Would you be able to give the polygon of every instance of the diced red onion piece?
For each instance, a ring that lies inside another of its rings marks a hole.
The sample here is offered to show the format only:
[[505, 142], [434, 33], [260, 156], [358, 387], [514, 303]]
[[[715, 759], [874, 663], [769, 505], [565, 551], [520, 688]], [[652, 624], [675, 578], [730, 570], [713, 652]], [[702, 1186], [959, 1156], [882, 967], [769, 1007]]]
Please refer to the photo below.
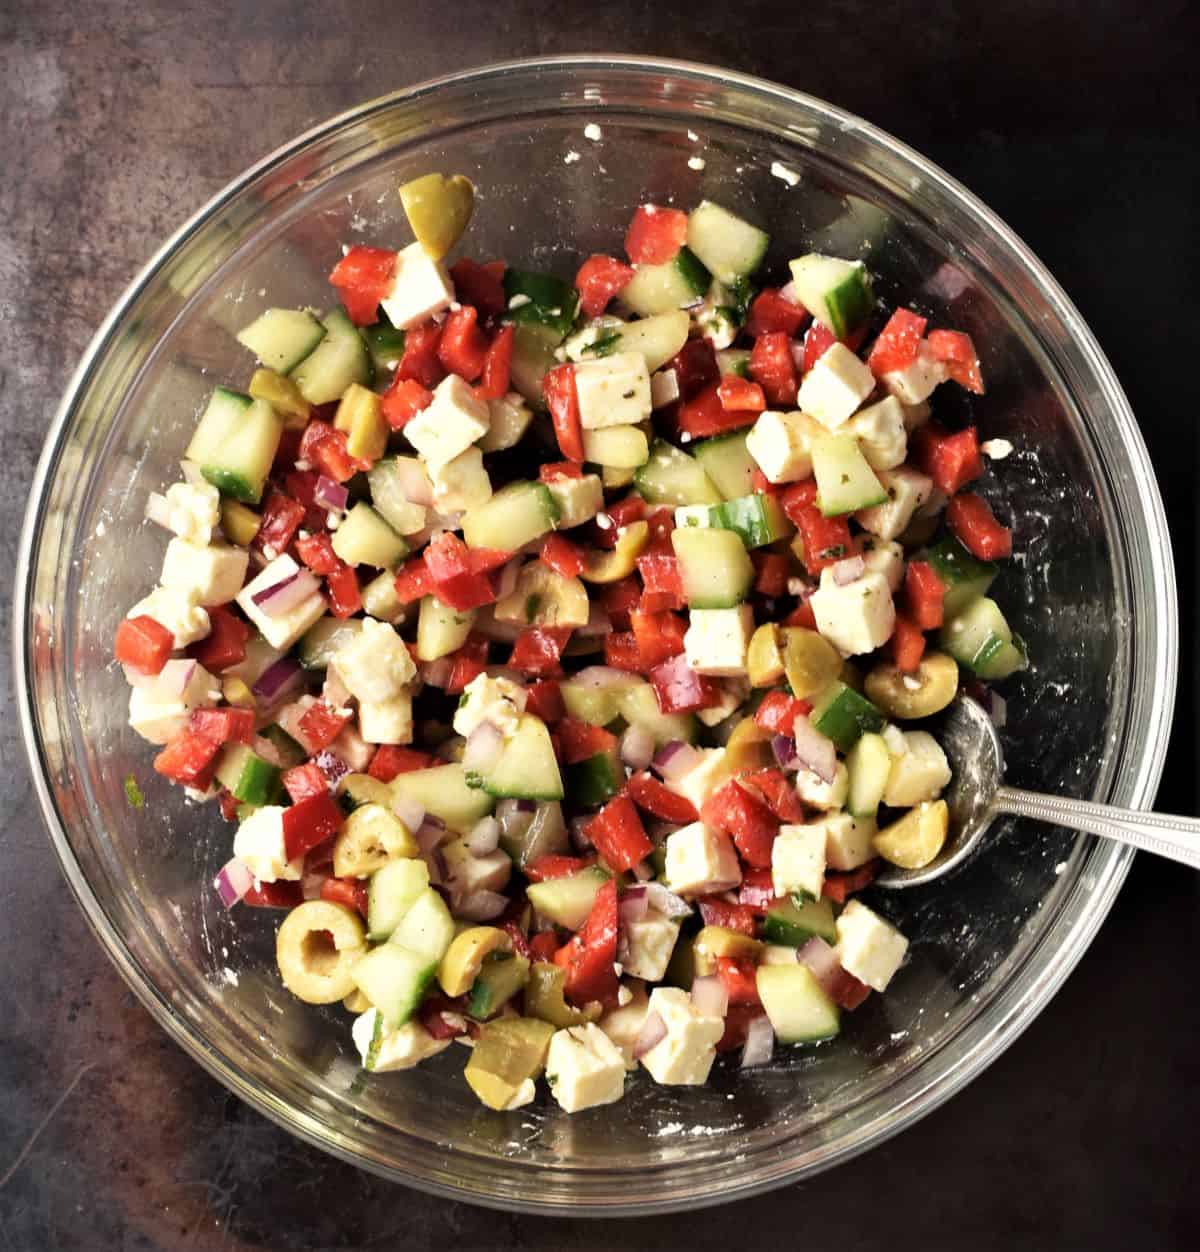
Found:
[[509, 798], [500, 801], [496, 808], [495, 815], [500, 827], [501, 837], [514, 840], [521, 839], [525, 834], [531, 824], [536, 807], [535, 802]]
[[264, 736], [256, 735], [251, 744], [252, 751], [269, 764], [279, 768], [283, 768], [283, 761], [278, 749], [272, 741]]
[[679, 399], [680, 395], [680, 389], [677, 371], [673, 369], [663, 369], [658, 371], [651, 376], [651, 397], [653, 409], [660, 409]]
[[765, 909], [771, 907], [776, 898], [773, 886], [769, 884], [762, 886], [743, 881], [738, 893], [738, 903], [757, 909]]
[[692, 913], [692, 907], [681, 897], [669, 890], [660, 883], [651, 882], [646, 885], [646, 893], [649, 906], [668, 919], [673, 919], [688, 916]]
[[740, 1067], [744, 1069], [765, 1065], [772, 1059], [774, 1044], [774, 1032], [768, 1017], [764, 1015], [754, 1019], [748, 1025], [746, 1038], [741, 1057]]
[[415, 504], [430, 508], [434, 503], [432, 483], [423, 465], [419, 462], [405, 458], [396, 458], [391, 464], [394, 478], [406, 499]]
[[625, 764], [637, 770], [645, 769], [654, 757], [655, 751], [655, 741], [653, 733], [646, 727], [637, 723], [632, 723], [627, 727], [620, 741], [620, 757]]
[[197, 662], [183, 657], [167, 661], [157, 677], [157, 687], [162, 696], [167, 699], [183, 699], [196, 672]]
[[488, 816], [482, 819], [474, 826], [468, 835], [466, 841], [467, 846], [472, 855], [478, 857], [484, 857], [489, 855], [497, 849], [501, 830], [500, 823], [493, 817]]
[[612, 626], [611, 620], [606, 610], [597, 600], [589, 601], [589, 616], [588, 621], [584, 626], [577, 628], [576, 634], [583, 638], [594, 638], [605, 635], [611, 632]]
[[647, 883], [652, 879], [654, 872], [653, 868], [644, 860], [633, 867], [632, 872], [636, 880], [643, 883]]
[[420, 850], [424, 854], [432, 851], [437, 848], [445, 835], [445, 829], [444, 824], [430, 816], [426, 815], [425, 819], [415, 830], [414, 836]]
[[223, 866], [214, 880], [214, 886], [225, 908], [229, 909], [242, 900], [253, 884], [254, 876], [247, 866], [235, 856]]
[[866, 567], [863, 557], [857, 555], [837, 561], [831, 568], [833, 581], [839, 586], [844, 586], [855, 581], [863, 575]]
[[625, 890], [620, 899], [619, 908], [620, 919], [623, 924], [627, 924], [643, 920], [648, 912], [648, 903], [646, 889], [641, 886], [633, 886]]
[[323, 749], [313, 756], [312, 761], [320, 770], [332, 787], [336, 785], [339, 780], [351, 771], [351, 767], [342, 757], [328, 749]]
[[424, 682], [428, 685], [443, 690], [448, 684], [453, 664], [449, 657], [443, 657], [431, 662], [422, 662], [418, 668]]
[[454, 912], [462, 919], [476, 921], [489, 921], [501, 916], [508, 904], [507, 896], [488, 890], [479, 890], [463, 898]]
[[656, 1012], [649, 1012], [646, 1017], [641, 1030], [633, 1046], [632, 1053], [634, 1059], [640, 1059], [666, 1037], [667, 1033], [666, 1025], [661, 1016]]
[[796, 753], [799, 764], [813, 773], [825, 783], [832, 784], [836, 778], [837, 766], [836, 747], [831, 740], [813, 727], [806, 714], [795, 717], [793, 731]]
[[794, 770], [799, 763], [795, 740], [788, 736], [780, 733], [773, 736], [771, 743], [773, 753], [778, 764], [785, 770]]
[[586, 815], [571, 817], [568, 828], [569, 837], [573, 847], [578, 851], [586, 853], [593, 849], [593, 845], [587, 833], [587, 829], [593, 819]]
[[714, 975], [694, 978], [690, 994], [695, 1011], [703, 1016], [723, 1018], [728, 1010], [728, 992], [722, 980]]
[[846, 976], [835, 951], [827, 942], [819, 937], [814, 936], [798, 949], [797, 956], [798, 961], [809, 969], [820, 986], [832, 998], [837, 999], [844, 984]]
[[678, 781], [699, 763], [700, 755], [696, 749], [682, 741], [673, 741], [666, 745], [653, 757], [652, 764], [654, 769], [665, 782]]
[[426, 813], [421, 804], [410, 797], [394, 789], [391, 796], [390, 806], [393, 813], [412, 834], [418, 832], [426, 821]]
[[490, 772], [500, 755], [503, 745], [503, 737], [498, 729], [490, 722], [485, 720], [472, 732], [466, 743], [462, 758], [462, 765], [466, 771], [484, 774]]
[[165, 496], [158, 493], [151, 493], [148, 497], [144, 511], [144, 516], [153, 523], [168, 529], [170, 528], [170, 507]]
[[324, 475], [319, 475], [313, 491], [314, 502], [321, 508], [338, 513], [344, 512], [348, 501], [348, 489], [343, 485]]
[[290, 612], [319, 591], [319, 584], [309, 570], [299, 570], [277, 583], [254, 594], [252, 598], [254, 604], [270, 617], [280, 617]]
[[284, 656], [268, 667], [253, 685], [253, 694], [268, 705], [287, 698], [303, 685], [304, 673], [298, 661], [290, 656]]

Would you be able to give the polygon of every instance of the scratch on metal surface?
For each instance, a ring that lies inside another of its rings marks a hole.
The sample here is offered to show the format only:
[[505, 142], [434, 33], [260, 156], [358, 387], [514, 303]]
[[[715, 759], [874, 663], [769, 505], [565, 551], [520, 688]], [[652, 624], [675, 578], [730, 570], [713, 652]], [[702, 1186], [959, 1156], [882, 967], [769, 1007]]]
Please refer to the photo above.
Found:
[[97, 1066], [98, 1062], [93, 1061], [83, 1065], [34, 1130], [11, 1165], [0, 1179], [0, 1190], [2, 1190], [16, 1173], [46, 1127], [47, 1127], [86, 1074]]

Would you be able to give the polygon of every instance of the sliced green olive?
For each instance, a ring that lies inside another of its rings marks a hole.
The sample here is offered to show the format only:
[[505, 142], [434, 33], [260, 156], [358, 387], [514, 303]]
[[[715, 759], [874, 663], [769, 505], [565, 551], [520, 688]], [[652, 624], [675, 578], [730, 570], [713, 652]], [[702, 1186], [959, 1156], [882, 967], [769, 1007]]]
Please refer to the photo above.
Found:
[[904, 674], [891, 663], [877, 666], [866, 676], [865, 691], [870, 700], [888, 715], [903, 720], [912, 720], [930, 716], [949, 706], [957, 691], [959, 674], [957, 663], [945, 653], [931, 652], [924, 655], [915, 674]]
[[780, 629], [775, 623], [764, 623], [757, 628], [751, 638], [747, 654], [747, 667], [749, 680], [754, 687], [768, 687], [776, 685], [784, 677], [785, 671], [784, 657], [781, 648], [782, 634]]
[[618, 538], [616, 546], [613, 550], [590, 549], [586, 554], [584, 569], [581, 576], [585, 581], [600, 584], [613, 583], [632, 574], [636, 567], [636, 561], [649, 543], [649, 527], [645, 521], [637, 521], [623, 528]]
[[948, 835], [949, 813], [946, 801], [940, 800], [924, 802], [912, 809], [902, 818], [879, 831], [873, 839], [874, 848], [882, 858], [904, 869], [919, 869], [931, 863], [940, 852]]
[[490, 1108], [503, 1111], [517, 1102], [525, 1102], [522, 1090], [526, 1083], [534, 1081], [543, 1070], [550, 1042], [556, 1029], [550, 1023], [530, 1018], [508, 1017], [485, 1023], [482, 1027], [465, 1070], [465, 1078], [479, 1099]]
[[799, 699], [809, 699], [823, 690], [841, 674], [843, 661], [837, 650], [817, 632], [803, 627], [788, 627], [783, 630], [783, 663], [792, 694]]
[[389, 429], [382, 413], [382, 403], [380, 395], [354, 382], [344, 392], [335, 414], [334, 427], [347, 433], [347, 450], [352, 457], [358, 457], [374, 462], [386, 451]]
[[285, 426], [293, 428], [304, 428], [311, 415], [312, 406], [304, 397], [293, 380], [267, 368], [258, 368], [250, 380], [249, 393], [252, 398], [265, 400], [284, 421]]
[[452, 997], [462, 995], [469, 991], [479, 974], [485, 958], [493, 952], [511, 950], [511, 940], [507, 933], [495, 927], [477, 926], [465, 930], [454, 939], [442, 960], [438, 972], [438, 980], [446, 994]]
[[567, 1004], [564, 996], [565, 974], [563, 969], [549, 962], [537, 962], [531, 967], [528, 982], [526, 986], [524, 1006], [526, 1014], [547, 1022], [560, 1029], [584, 1024], [598, 1019], [601, 1009], [599, 1004], [593, 1003], [582, 1009]]
[[276, 955], [278, 967], [285, 986], [300, 999], [311, 1004], [328, 1004], [343, 999], [356, 989], [350, 974], [354, 964], [367, 950], [366, 932], [359, 915], [343, 905], [323, 900], [311, 900], [299, 904], [287, 914], [277, 934]]
[[345, 821], [334, 843], [333, 870], [336, 877], [367, 877], [395, 857], [417, 857], [419, 848], [412, 834], [398, 818], [380, 804], [366, 803], [355, 809]]
[[539, 561], [532, 561], [521, 569], [514, 592], [496, 603], [493, 610], [496, 620], [537, 627], [577, 627], [586, 625], [589, 618], [589, 602], [586, 589], [579, 578], [564, 576]]
[[770, 745], [771, 735], [751, 717], [745, 717], [735, 727], [726, 743], [725, 763], [730, 775], [771, 767], [776, 764]]
[[453, 248], [464, 232], [472, 216], [476, 191], [469, 179], [462, 175], [447, 177], [435, 172], [401, 185], [400, 198], [416, 239], [433, 259], [440, 260]]

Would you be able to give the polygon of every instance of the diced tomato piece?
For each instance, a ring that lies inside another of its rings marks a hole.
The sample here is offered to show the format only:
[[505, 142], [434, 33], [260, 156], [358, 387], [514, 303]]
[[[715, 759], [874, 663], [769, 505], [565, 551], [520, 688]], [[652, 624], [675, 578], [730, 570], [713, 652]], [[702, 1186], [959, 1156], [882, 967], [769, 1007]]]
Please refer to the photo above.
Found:
[[635, 265], [661, 265], [672, 259], [686, 243], [688, 218], [685, 212], [650, 204], [637, 207], [623, 244], [627, 255]]
[[792, 338], [809, 319], [809, 314], [803, 307], [784, 297], [779, 288], [764, 288], [751, 303], [745, 327], [746, 332], [754, 338], [766, 333], [782, 333]]
[[216, 757], [222, 745], [205, 735], [188, 728], [176, 735], [154, 759], [153, 766], [156, 772], [181, 785], [204, 791], [210, 785], [216, 766]]
[[757, 988], [755, 962], [748, 958], [717, 957], [716, 962], [716, 973], [726, 990], [730, 1004], [761, 1005]]
[[161, 672], [174, 649], [174, 637], [171, 631], [147, 614], [123, 619], [116, 632], [114, 652], [117, 661], [147, 675], [156, 675]]
[[847, 519], [843, 517], [824, 517], [816, 503], [817, 486], [814, 480], [808, 480], [790, 486], [781, 494], [780, 499], [784, 512], [797, 527], [803, 540], [805, 566], [809, 574], [815, 576], [828, 566], [855, 552], [857, 545], [851, 536]]
[[654, 849], [647, 836], [640, 817], [632, 801], [625, 795], [617, 795], [606, 804], [587, 826], [586, 833], [601, 859], [616, 872], [626, 871], [641, 863]]
[[566, 715], [564, 702], [559, 684], [556, 680], [548, 679], [531, 684], [527, 690], [526, 711], [538, 717], [549, 725], [560, 722]]
[[397, 573], [394, 586], [398, 598], [404, 603], [411, 603], [434, 593], [434, 581], [426, 565], [424, 554], [420, 554], [409, 559]]
[[950, 378], [974, 394], [984, 394], [984, 387], [979, 361], [971, 338], [966, 333], [944, 330], [931, 331], [927, 340], [930, 349], [935, 358], [945, 364]]
[[632, 279], [635, 271], [629, 266], [610, 256], [595, 253], [585, 261], [576, 275], [575, 285], [580, 294], [582, 310], [587, 317], [594, 318], [603, 314], [609, 303]]
[[486, 400], [501, 399], [510, 389], [512, 360], [515, 341], [515, 326], [510, 324], [500, 327], [487, 349], [477, 393]]
[[352, 616], [362, 608], [362, 602], [358, 579], [355, 569], [339, 561], [339, 565], [326, 576], [326, 587], [329, 594], [329, 603], [331, 614], [340, 619], [345, 619]]
[[686, 823], [698, 820], [699, 814], [688, 799], [672, 791], [645, 771], [632, 775], [628, 781], [627, 790], [630, 797], [638, 806], [651, 815], [667, 822]]
[[434, 387], [442, 380], [445, 372], [437, 355], [443, 327], [433, 322], [428, 322], [406, 331], [404, 350], [396, 374], [396, 378], [416, 381], [428, 388]]
[[681, 402], [678, 407], [676, 421], [679, 431], [695, 439], [707, 437], [753, 425], [758, 413], [752, 410], [731, 411], [722, 404], [719, 384], [710, 384], [689, 399]]
[[594, 863], [594, 859], [554, 854], [544, 854], [524, 868], [525, 876], [533, 882], [542, 882], [573, 875]]
[[649, 613], [639, 611], [631, 613], [631, 624], [640, 654], [643, 671], [647, 671], [684, 651], [684, 637], [688, 624], [680, 617], [671, 612]]
[[586, 760], [597, 754], [616, 751], [618, 744], [617, 737], [603, 728], [572, 717], [568, 716], [562, 719], [558, 727], [563, 750], [564, 764], [573, 764]]
[[462, 258], [449, 268], [454, 283], [456, 296], [461, 303], [475, 306], [482, 315], [492, 317], [502, 314], [507, 306], [503, 288], [503, 279], [506, 267], [502, 261], [494, 261], [481, 264], [469, 258]]
[[370, 776], [384, 782], [390, 782], [400, 774], [434, 767], [438, 762], [432, 755], [396, 745], [381, 745], [373, 757], [367, 771]]
[[337, 834], [342, 822], [342, 812], [328, 789], [324, 793], [313, 795], [285, 809], [282, 818], [286, 859], [293, 860]]
[[543, 539], [539, 555], [542, 562], [557, 573], [566, 578], [576, 577], [585, 569], [586, 561], [584, 549], [563, 534], [551, 533]]
[[694, 338], [688, 340], [676, 355], [663, 368], [675, 371], [681, 400], [686, 402], [711, 385], [720, 382], [720, 373], [713, 346], [708, 339]]
[[542, 380], [542, 393], [551, 416], [558, 444], [563, 456], [568, 460], [582, 463], [585, 459], [574, 364], [566, 363], [550, 369]]
[[936, 629], [943, 624], [945, 587], [937, 573], [930, 564], [924, 561], [913, 560], [908, 563], [905, 573], [905, 594], [909, 618], [922, 630]]
[[588, 918], [583, 927], [566, 946], [564, 965], [566, 974], [564, 987], [566, 998], [579, 1005], [595, 1000], [605, 1004], [615, 1003], [619, 981], [614, 968], [618, 937], [618, 908], [616, 879], [610, 879], [599, 890]]
[[748, 865], [758, 868], [770, 866], [772, 846], [778, 833], [779, 821], [764, 803], [733, 780], [727, 783], [710, 795], [702, 807], [701, 818], [705, 824], [730, 835], [739, 853]]
[[716, 1052], [725, 1053], [737, 1051], [745, 1045], [750, 1024], [764, 1015], [760, 1005], [731, 1003], [726, 1014], [724, 1033], [715, 1046]]
[[774, 734], [793, 735], [795, 719], [812, 708], [806, 702], [795, 698], [783, 691], [773, 690], [766, 694], [753, 715], [758, 725]]
[[981, 497], [973, 493], [962, 493], [953, 497], [947, 506], [946, 521], [952, 531], [974, 556], [982, 560], [995, 560], [1012, 556], [1012, 531], [998, 521], [988, 503]]
[[283, 784], [291, 800], [296, 803], [329, 790], [329, 782], [318, 766], [309, 761], [284, 771], [282, 778]]
[[811, 600], [805, 600], [785, 618], [783, 625], [788, 626], [796, 626], [814, 630], [818, 629]]
[[605, 664], [610, 667], [633, 673], [642, 673], [642, 666], [640, 650], [636, 638], [631, 631], [612, 632], [604, 637]]
[[726, 411], [732, 413], [751, 413], [756, 415], [766, 409], [766, 399], [763, 389], [759, 384], [735, 375], [725, 375], [718, 385], [718, 398]]
[[522, 673], [541, 677], [556, 676], [561, 672], [561, 656], [573, 630], [569, 628], [543, 627], [529, 627], [522, 631], [515, 642], [509, 663], [511, 667]]
[[439, 362], [447, 373], [457, 375], [469, 382], [474, 382], [482, 372], [488, 349], [487, 337], [479, 326], [477, 310], [469, 305], [462, 305], [448, 314], [443, 324], [437, 352]]
[[829, 328], [819, 321], [814, 320], [808, 329], [804, 338], [802, 372], [806, 375], [825, 352], [837, 342], [837, 338]]
[[548, 484], [559, 479], [579, 479], [583, 477], [583, 470], [580, 464], [573, 461], [561, 461], [563, 462], [544, 463], [539, 468], [539, 481]]
[[286, 552], [305, 517], [305, 505], [273, 487], [268, 494], [262, 510], [261, 521], [254, 540], [254, 546], [270, 559]]
[[340, 904], [357, 912], [365, 919], [367, 915], [368, 901], [368, 888], [366, 882], [351, 878], [328, 877], [321, 885], [320, 899]]
[[636, 578], [633, 575], [602, 587], [599, 601], [609, 617], [615, 630], [629, 630], [629, 613], [638, 606], [641, 598], [641, 589]]
[[713, 680], [696, 672], [687, 662], [685, 657], [680, 655], [663, 662], [649, 672], [648, 677], [654, 689], [660, 710], [665, 713], [688, 712], [711, 707], [719, 701], [719, 691]]
[[939, 489], [951, 496], [984, 473], [984, 465], [975, 427], [969, 427], [952, 435], [936, 422], [929, 422], [914, 432], [911, 441], [911, 456], [921, 470], [931, 478]]
[[919, 626], [902, 613], [897, 613], [893, 633], [890, 640], [890, 647], [897, 669], [906, 674], [916, 672], [927, 646], [924, 634]]
[[298, 881], [281, 880], [274, 882], [255, 882], [243, 898], [242, 903], [250, 907], [289, 910], [303, 902], [302, 886]]
[[189, 717], [188, 729], [211, 739], [219, 745], [230, 743], [251, 744], [255, 734], [255, 714], [251, 709], [231, 707], [195, 709]]
[[210, 634], [188, 648], [188, 655], [202, 665], [210, 672], [216, 674], [245, 660], [246, 644], [252, 633], [250, 626], [226, 606], [213, 606], [207, 610], [210, 622]]
[[473, 566], [470, 550], [453, 531], [444, 531], [427, 545], [424, 553], [425, 565], [434, 585], [434, 594], [448, 606], [460, 612], [494, 602], [496, 594], [486, 573], [478, 571]]
[[905, 369], [916, 361], [920, 343], [928, 320], [901, 307], [893, 313], [879, 334], [867, 359], [868, 366], [877, 377], [892, 371]]
[[741, 776], [739, 780], [742, 785], [758, 795], [781, 822], [790, 823], [803, 822], [805, 814], [803, 805], [793, 783], [779, 768], [766, 768]]
[[398, 372], [381, 398], [381, 407], [383, 416], [392, 430], [401, 430], [419, 413], [429, 406], [433, 398], [433, 392], [414, 379], [401, 377]]
[[316, 700], [302, 715], [298, 724], [306, 745], [314, 752], [327, 748], [340, 734], [350, 720], [350, 713], [332, 709], [324, 700]]
[[780, 598], [786, 593], [789, 564], [787, 554], [757, 551], [751, 554], [756, 573], [755, 590], [758, 594], [771, 598]]
[[872, 883], [880, 870], [880, 859], [876, 858], [855, 869], [847, 872], [827, 871], [822, 890], [822, 897], [841, 904], [852, 894], [865, 888]]
[[296, 552], [302, 563], [314, 573], [323, 576], [336, 570], [342, 563], [333, 550], [330, 534], [321, 532], [298, 537], [295, 542]]
[[797, 395], [797, 375], [789, 337], [781, 332], [769, 332], [759, 336], [755, 341], [749, 364], [750, 377], [762, 386], [767, 400], [772, 406], [793, 406]]
[[339, 296], [351, 321], [360, 326], [373, 324], [376, 320], [379, 303], [388, 296], [394, 282], [397, 259], [397, 252], [357, 244], [350, 248], [330, 273], [329, 280], [338, 290]]
[[700, 898], [698, 904], [705, 926], [719, 926], [753, 938], [757, 932], [757, 917], [753, 910], [742, 904], [730, 902], [718, 896]]

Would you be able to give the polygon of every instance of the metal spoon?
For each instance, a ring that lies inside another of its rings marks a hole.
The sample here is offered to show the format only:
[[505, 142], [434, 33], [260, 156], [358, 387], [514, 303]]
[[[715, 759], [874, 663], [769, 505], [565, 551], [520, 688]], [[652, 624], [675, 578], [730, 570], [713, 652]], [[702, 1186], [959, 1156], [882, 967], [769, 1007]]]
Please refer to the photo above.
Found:
[[993, 819], [1000, 814], [1012, 814], [1111, 839], [1200, 869], [1200, 823], [1199, 819], [1122, 809], [1086, 801], [1031, 792], [1002, 785], [1003, 759], [1001, 747], [990, 717], [975, 700], [961, 695], [948, 708], [940, 739], [954, 775], [945, 797], [950, 811], [950, 835], [937, 857], [925, 867], [911, 870], [890, 866], [875, 879], [875, 886], [899, 889], [929, 883], [956, 868], [976, 851]]

